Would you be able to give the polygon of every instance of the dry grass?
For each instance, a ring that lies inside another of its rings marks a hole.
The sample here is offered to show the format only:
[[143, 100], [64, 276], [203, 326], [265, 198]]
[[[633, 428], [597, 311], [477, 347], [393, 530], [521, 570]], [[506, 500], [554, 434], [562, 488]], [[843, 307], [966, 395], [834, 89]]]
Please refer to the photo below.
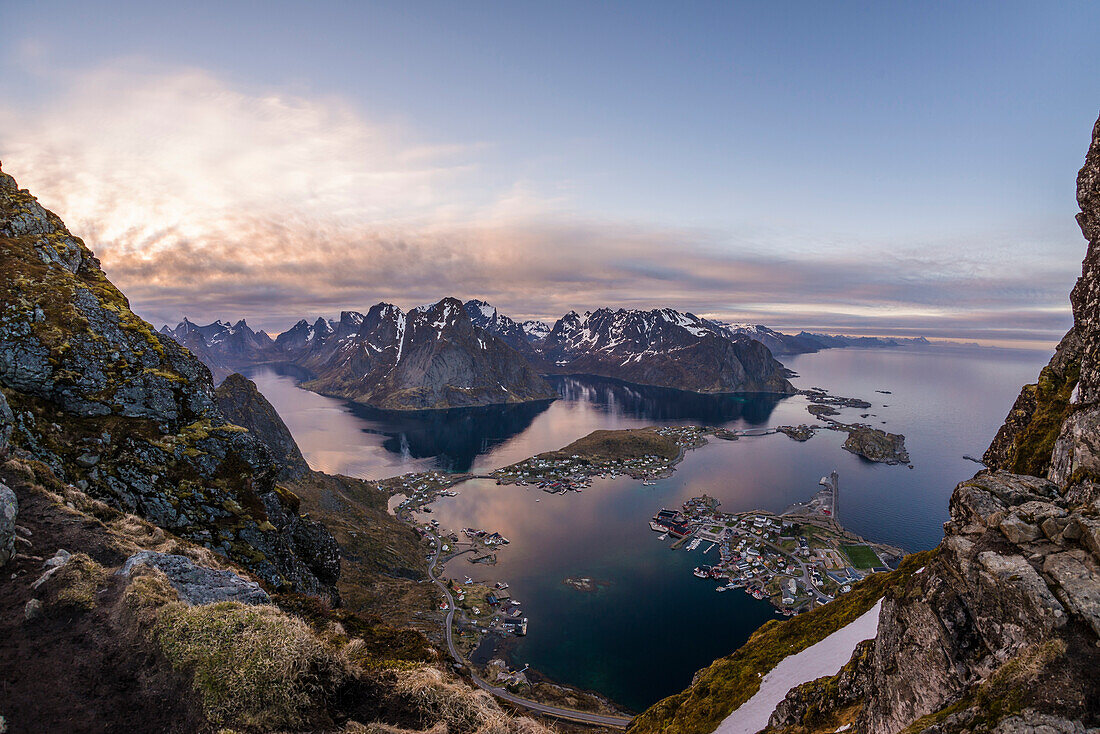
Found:
[[411, 704], [435, 725], [427, 731], [434, 732], [440, 729], [451, 734], [467, 733], [476, 734], [549, 734], [551, 730], [527, 717], [515, 718], [506, 713], [490, 694], [457, 681], [448, 680], [442, 672], [435, 668], [424, 667], [399, 673], [395, 687], [396, 694], [407, 702]]
[[97, 591], [106, 584], [108, 574], [102, 566], [83, 553], [76, 553], [58, 570], [48, 582], [51, 591], [47, 599], [47, 606], [59, 609], [67, 609], [88, 611], [96, 607]]
[[300, 727], [309, 722], [343, 674], [342, 667], [305, 623], [272, 606], [245, 606], [233, 601], [195, 607], [173, 602], [165, 606], [156, 614], [155, 635], [163, 652], [175, 669], [191, 671], [194, 687], [201, 697], [206, 715], [215, 724], [267, 730]]

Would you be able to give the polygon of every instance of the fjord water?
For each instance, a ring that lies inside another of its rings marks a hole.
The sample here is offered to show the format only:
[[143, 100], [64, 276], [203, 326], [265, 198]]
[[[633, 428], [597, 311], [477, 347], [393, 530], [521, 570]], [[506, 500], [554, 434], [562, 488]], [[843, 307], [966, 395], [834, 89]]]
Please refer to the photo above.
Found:
[[[462, 558], [451, 561], [451, 576], [508, 581], [530, 620], [529, 636], [512, 641], [506, 652], [515, 664], [528, 664], [557, 681], [595, 690], [637, 711], [687, 685], [695, 671], [739, 646], [762, 622], [775, 617], [771, 606], [739, 591], [717, 594], [714, 583], [696, 579], [689, 571], [717, 553], [670, 551], [647, 526], [647, 519], [660, 507], [677, 507], [687, 498], [705, 493], [719, 498], [727, 512], [760, 508], [776, 512], [812, 496], [822, 475], [838, 469], [841, 485], [839, 520], [856, 533], [912, 551], [932, 547], [941, 539], [951, 489], [980, 468], [962, 455], [981, 456], [1023, 383], [1034, 380], [1046, 354], [992, 350], [843, 350], [784, 358], [799, 387], [816, 386], [873, 403], [872, 409], [842, 409], [840, 421], [865, 422], [904, 434], [914, 467], [874, 465], [841, 449], [845, 434], [824, 430], [803, 444], [779, 434], [730, 442], [718, 440], [688, 454], [672, 476], [648, 487], [628, 479], [596, 480], [585, 493], [551, 496], [533, 487], [500, 487], [490, 480], [476, 480], [459, 485], [460, 496], [436, 501], [433, 515], [445, 528], [479, 527], [500, 532], [511, 540], [495, 566], [472, 565]], [[554, 378], [562, 399], [553, 403], [397, 417], [370, 412], [300, 390], [290, 378], [262, 371], [251, 376], [282, 415], [314, 469], [374, 478], [431, 467], [459, 471], [492, 469], [565, 444], [595, 429], [641, 426], [657, 423], [757, 427], [813, 422], [803, 397], [701, 396], [631, 387], [591, 378]], [[567, 577], [588, 577], [600, 583], [598, 591], [581, 592], [563, 583]]]

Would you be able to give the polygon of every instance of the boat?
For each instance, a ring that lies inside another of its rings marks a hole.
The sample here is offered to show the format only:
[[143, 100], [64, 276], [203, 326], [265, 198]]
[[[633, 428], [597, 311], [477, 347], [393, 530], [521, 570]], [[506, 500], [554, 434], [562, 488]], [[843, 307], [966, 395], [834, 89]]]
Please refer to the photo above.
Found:
[[668, 526], [654, 521], [650, 521], [649, 526], [654, 531], [663, 533], [668, 531]]
[[694, 568], [693, 572], [694, 575], [699, 578], [707, 578], [710, 576], [712, 569], [708, 566], [702, 566]]
[[702, 541], [698, 538], [694, 538], [687, 546], [686, 550], [690, 551], [694, 550], [698, 548]]
[[716, 587], [716, 591], [722, 593], [720, 592], [725, 592], [730, 590], [731, 587], [724, 585]]
[[663, 541], [667, 539], [668, 538], [668, 534], [666, 531], [665, 533], [659, 536], [657, 540]]

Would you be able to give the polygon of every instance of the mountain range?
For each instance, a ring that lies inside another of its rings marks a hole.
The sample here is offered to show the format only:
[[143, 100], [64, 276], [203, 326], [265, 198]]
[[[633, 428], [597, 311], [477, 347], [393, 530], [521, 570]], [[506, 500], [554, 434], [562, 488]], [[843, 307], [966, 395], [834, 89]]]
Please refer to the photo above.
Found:
[[416, 410], [467, 407], [553, 399], [558, 395], [540, 375], [557, 374], [590, 374], [640, 384], [700, 392], [794, 392], [785, 369], [763, 343], [694, 316], [669, 309], [646, 311], [601, 309], [581, 316], [572, 311], [550, 327], [535, 321], [521, 325], [484, 301], [447, 298], [406, 312], [388, 303], [375, 304], [366, 314], [345, 310], [338, 320], [302, 319], [272, 340], [264, 331], [255, 332], [242, 320], [232, 324], [221, 320], [200, 327], [186, 319], [174, 328], [163, 326], [161, 332], [186, 346], [210, 368], [216, 379], [263, 364], [290, 364], [305, 372], [303, 387], [385, 410]]
[[582, 315], [572, 310], [551, 325], [534, 319], [519, 323], [485, 301], [446, 299], [405, 312], [387, 302], [374, 305], [366, 314], [344, 310], [338, 319], [302, 319], [273, 339], [264, 331], [253, 331], [244, 320], [197, 325], [186, 318], [174, 328], [164, 325], [160, 331], [188, 348], [210, 368], [216, 381], [262, 364], [292, 365], [304, 371], [307, 389], [387, 410], [416, 410], [467, 407], [553, 399], [557, 394], [540, 376], [558, 374], [593, 375], [635, 384], [701, 392], [793, 392], [788, 371], [774, 357], [841, 347], [893, 347], [925, 341], [809, 334], [787, 335], [760, 325], [729, 324], [666, 308], [647, 311], [603, 308]]

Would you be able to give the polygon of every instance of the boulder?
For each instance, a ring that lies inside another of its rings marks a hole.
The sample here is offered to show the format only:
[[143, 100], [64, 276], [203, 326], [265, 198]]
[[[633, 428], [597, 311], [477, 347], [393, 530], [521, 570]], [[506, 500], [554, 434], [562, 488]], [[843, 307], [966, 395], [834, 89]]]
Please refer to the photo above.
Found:
[[193, 605], [200, 605], [226, 601], [234, 601], [249, 605], [270, 603], [270, 598], [257, 582], [247, 580], [228, 570], [221, 570], [200, 566], [186, 556], [146, 551], [141, 551], [128, 558], [123, 566], [116, 573], [120, 575], [132, 576], [136, 569], [143, 566], [156, 568], [164, 573], [183, 601]]
[[18, 502], [14, 492], [0, 482], [0, 567], [4, 566], [15, 555], [16, 529], [16, 517], [18, 513]]
[[1088, 558], [1083, 553], [1070, 551], [1047, 556], [1042, 570], [1060, 586], [1066, 605], [1079, 616], [1083, 617], [1096, 633], [1100, 636], [1100, 579], [1088, 562]]
[[1029, 542], [1036, 540], [1040, 537], [1041, 533], [1039, 527], [1026, 522], [1014, 513], [1010, 515], [1001, 521], [1000, 526], [1001, 531], [1010, 542], [1018, 545], [1022, 543]]

